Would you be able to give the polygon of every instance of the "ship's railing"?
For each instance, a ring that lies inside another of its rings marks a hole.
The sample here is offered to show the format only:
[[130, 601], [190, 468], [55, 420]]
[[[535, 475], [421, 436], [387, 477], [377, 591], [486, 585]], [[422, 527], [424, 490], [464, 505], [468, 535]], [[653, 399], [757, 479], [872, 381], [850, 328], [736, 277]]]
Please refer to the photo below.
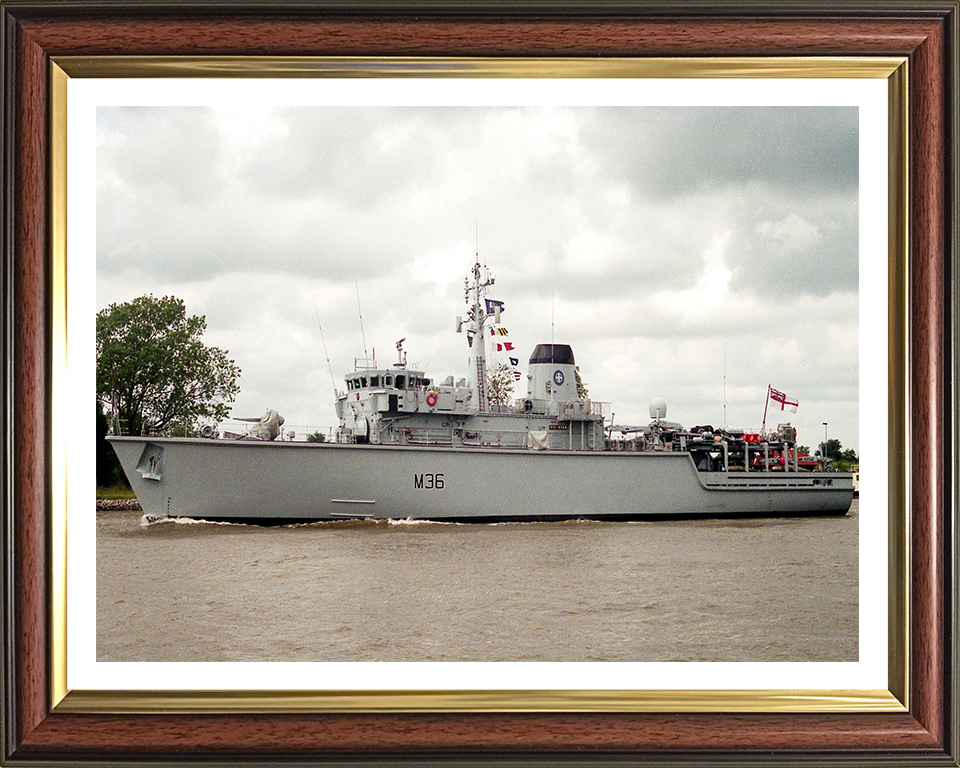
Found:
[[134, 432], [123, 425], [110, 425], [108, 432], [109, 435], [136, 437], [199, 437], [202, 426], [193, 426], [185, 427], [181, 425], [164, 427], [160, 429], [151, 426], [147, 426], [138, 432]]
[[[354, 371], [371, 370], [387, 370], [392, 368], [389, 364], [382, 365], [378, 364], [377, 358], [367, 358], [354, 358]], [[402, 370], [407, 370], [419, 372], [423, 370], [420, 366], [420, 364], [415, 362], [412, 366], [405, 363], [401, 366]], [[397, 367], [395, 363], [393, 368]]]
[[[274, 442], [336, 442], [337, 429], [333, 427], [317, 425], [299, 425], [284, 423], [280, 428], [280, 432]], [[255, 424], [248, 422], [230, 419], [222, 421], [214, 427], [218, 437], [233, 438], [248, 434], [250, 430]], [[188, 436], [207, 436], [201, 433]]]
[[[123, 436], [162, 437], [186, 437], [190, 438], [213, 437], [233, 437], [246, 435], [255, 424], [229, 419], [216, 424], [195, 425], [190, 427], [174, 426], [161, 429], [147, 428], [136, 435], [126, 429], [111, 428], [108, 434]], [[337, 442], [337, 428], [317, 425], [291, 425], [283, 424], [275, 441], [294, 442]]]
[[506, 404], [500, 405], [489, 405], [485, 412], [487, 413], [512, 415], [517, 414], [558, 415], [562, 418], [570, 416], [582, 418], [586, 416], [609, 418], [612, 408], [611, 402], [598, 402], [587, 399], [582, 401], [554, 401], [532, 400], [525, 398], [518, 398]]

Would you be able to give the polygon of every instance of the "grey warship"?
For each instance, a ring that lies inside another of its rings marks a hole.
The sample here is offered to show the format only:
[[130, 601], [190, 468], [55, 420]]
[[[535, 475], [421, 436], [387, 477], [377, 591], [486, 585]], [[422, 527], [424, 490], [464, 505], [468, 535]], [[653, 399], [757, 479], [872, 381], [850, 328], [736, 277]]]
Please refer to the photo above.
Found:
[[[274, 524], [365, 518], [474, 522], [842, 515], [848, 512], [855, 492], [851, 473], [805, 470], [790, 423], [756, 433], [706, 426], [688, 428], [666, 420], [666, 404], [657, 397], [650, 404], [650, 424], [629, 428], [607, 425], [603, 405], [578, 394], [574, 350], [567, 344], [538, 344], [529, 359], [526, 396], [510, 403], [492, 402], [487, 374], [493, 330], [500, 321], [500, 307], [485, 296], [494, 279], [477, 259], [465, 284], [466, 318], [457, 318], [457, 331], [465, 334], [470, 353], [467, 376], [455, 382], [451, 376], [439, 384], [409, 364], [401, 342], [397, 342], [397, 362], [388, 366], [358, 362], [335, 399], [339, 424], [335, 441], [317, 443], [276, 440], [281, 419], [274, 411], [245, 435], [223, 436], [210, 424], [196, 437], [108, 436], [146, 517]], [[630, 437], [614, 441], [613, 431]]]

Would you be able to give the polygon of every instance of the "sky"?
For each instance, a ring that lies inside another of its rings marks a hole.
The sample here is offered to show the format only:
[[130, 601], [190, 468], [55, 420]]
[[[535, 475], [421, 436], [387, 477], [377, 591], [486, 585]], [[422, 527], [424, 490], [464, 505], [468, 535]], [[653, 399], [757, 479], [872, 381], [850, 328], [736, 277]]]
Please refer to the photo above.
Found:
[[396, 341], [436, 381], [467, 376], [467, 339], [454, 333], [456, 316], [465, 314], [463, 282], [477, 254], [497, 280], [487, 296], [505, 302], [504, 322], [524, 364], [537, 343], [570, 343], [591, 400], [608, 403], [616, 424], [647, 424], [651, 398], [666, 399], [671, 422], [760, 428], [768, 384], [800, 402], [797, 414], [768, 413], [767, 426], [789, 419], [799, 429], [799, 443], [815, 447], [828, 435], [858, 450], [859, 279], [858, 266], [859, 168], [857, 107], [98, 107], [97, 112], [96, 202], [97, 310], [145, 294], [177, 296], [207, 321], [206, 343], [225, 349], [242, 370], [233, 416], [251, 417], [274, 407], [296, 431], [335, 428], [333, 393], [367, 348], [383, 366], [396, 362]]

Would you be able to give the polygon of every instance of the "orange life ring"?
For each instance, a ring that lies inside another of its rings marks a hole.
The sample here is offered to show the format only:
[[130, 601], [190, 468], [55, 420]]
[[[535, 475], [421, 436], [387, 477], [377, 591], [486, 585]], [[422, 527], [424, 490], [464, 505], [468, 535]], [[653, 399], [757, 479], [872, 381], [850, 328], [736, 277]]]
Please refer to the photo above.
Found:
[[426, 404], [432, 407], [436, 405], [437, 401], [437, 392], [429, 392], [426, 397]]

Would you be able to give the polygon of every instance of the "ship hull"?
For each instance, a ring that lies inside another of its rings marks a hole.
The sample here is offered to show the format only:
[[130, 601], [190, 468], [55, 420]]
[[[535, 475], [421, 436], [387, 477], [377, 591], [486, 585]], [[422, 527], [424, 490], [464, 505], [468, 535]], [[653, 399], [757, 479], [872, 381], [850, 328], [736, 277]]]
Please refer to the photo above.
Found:
[[843, 515], [848, 511], [853, 497], [852, 475], [840, 473], [749, 472], [699, 473], [687, 453], [658, 452], [544, 451], [211, 440], [203, 439], [110, 437], [111, 442], [145, 514], [150, 518], [178, 517], [245, 522], [274, 523], [361, 518], [484, 522], [500, 520], [628, 519], [656, 518]]

